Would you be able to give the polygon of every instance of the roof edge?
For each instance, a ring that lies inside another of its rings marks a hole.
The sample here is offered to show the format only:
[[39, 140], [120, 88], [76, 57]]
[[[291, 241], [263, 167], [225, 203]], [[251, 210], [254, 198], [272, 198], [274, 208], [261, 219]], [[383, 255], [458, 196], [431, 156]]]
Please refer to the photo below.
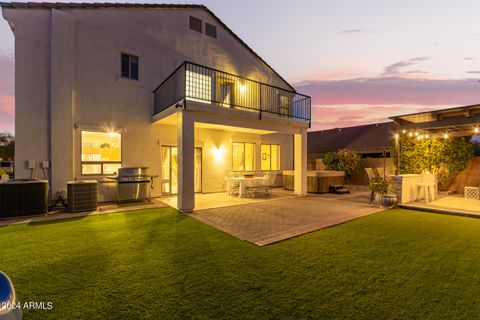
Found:
[[327, 129], [323, 129], [312, 131], [307, 132], [310, 133], [316, 133], [320, 132], [321, 133], [329, 131], [334, 131], [348, 129], [362, 127], [372, 126], [376, 125], [376, 126], [392, 124], [396, 125], [397, 124], [393, 121], [384, 121], [386, 122], [368, 123], [370, 124], [357, 125], [353, 126], [339, 127]]
[[79, 3], [47, 2], [0, 2], [0, 6], [2, 9], [6, 8], [11, 9], [70, 9], [93, 8], [91, 9], [100, 8], [137, 8], [182, 9], [203, 9], [208, 13], [229, 33], [242, 45], [270, 70], [294, 92], [297, 92], [295, 88], [287, 81], [271, 66], [226, 25], [223, 21], [204, 5], [196, 4], [164, 4], [132, 3]]

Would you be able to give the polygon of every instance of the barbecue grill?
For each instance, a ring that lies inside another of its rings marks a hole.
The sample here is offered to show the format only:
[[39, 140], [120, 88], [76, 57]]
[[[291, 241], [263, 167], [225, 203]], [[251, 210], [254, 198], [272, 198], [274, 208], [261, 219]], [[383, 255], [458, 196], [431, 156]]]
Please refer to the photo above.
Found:
[[118, 183], [117, 190], [117, 202], [138, 201], [148, 199], [150, 199], [150, 193], [151, 177], [148, 171], [148, 167], [123, 167], [118, 169], [118, 175], [116, 179]]

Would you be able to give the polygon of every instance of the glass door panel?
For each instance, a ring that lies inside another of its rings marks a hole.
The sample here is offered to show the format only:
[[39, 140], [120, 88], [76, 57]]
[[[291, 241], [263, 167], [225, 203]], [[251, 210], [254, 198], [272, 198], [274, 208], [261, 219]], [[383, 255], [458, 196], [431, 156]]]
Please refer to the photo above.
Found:
[[[178, 194], [178, 148], [170, 146], [162, 146], [162, 193], [167, 194]], [[202, 185], [201, 179], [202, 173], [202, 155], [201, 148], [195, 148], [194, 155], [194, 184], [195, 192], [202, 192], [201, 184]]]

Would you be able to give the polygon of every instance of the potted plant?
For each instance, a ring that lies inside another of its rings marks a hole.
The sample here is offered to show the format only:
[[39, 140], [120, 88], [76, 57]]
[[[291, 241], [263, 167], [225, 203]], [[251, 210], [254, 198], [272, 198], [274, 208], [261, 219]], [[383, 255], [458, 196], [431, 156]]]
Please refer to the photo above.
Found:
[[375, 194], [375, 198], [382, 208], [391, 208], [396, 205], [397, 201], [396, 196], [388, 193], [391, 182], [391, 180], [377, 178], [368, 184], [371, 191]]

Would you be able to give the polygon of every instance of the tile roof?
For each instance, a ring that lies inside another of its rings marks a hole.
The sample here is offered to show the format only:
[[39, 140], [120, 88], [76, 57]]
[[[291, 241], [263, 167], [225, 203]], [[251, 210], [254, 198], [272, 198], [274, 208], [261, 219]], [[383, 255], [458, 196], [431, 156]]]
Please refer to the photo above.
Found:
[[78, 3], [56, 2], [0, 2], [0, 6], [3, 8], [17, 8], [21, 9], [26, 8], [37, 8], [54, 9], [77, 8], [145, 8], [199, 8], [206, 9], [205, 5], [189, 4], [159, 4], [137, 3]]
[[309, 132], [307, 141], [308, 145], [308, 153], [318, 153], [333, 152], [342, 149], [350, 149], [359, 152], [371, 152], [378, 151], [385, 148], [390, 148], [392, 143], [392, 137], [398, 125], [392, 122], [381, 123], [333, 129]]
[[83, 8], [87, 9], [112, 8], [129, 8], [174, 9], [201, 9], [206, 11], [226, 30], [249, 51], [263, 63], [289, 87], [292, 91], [297, 92], [290, 83], [289, 83], [250, 47], [210, 10], [205, 5], [191, 4], [178, 4], [134, 3], [74, 3], [52, 2], [0, 2], [0, 8], [23, 9], [74, 9]]

